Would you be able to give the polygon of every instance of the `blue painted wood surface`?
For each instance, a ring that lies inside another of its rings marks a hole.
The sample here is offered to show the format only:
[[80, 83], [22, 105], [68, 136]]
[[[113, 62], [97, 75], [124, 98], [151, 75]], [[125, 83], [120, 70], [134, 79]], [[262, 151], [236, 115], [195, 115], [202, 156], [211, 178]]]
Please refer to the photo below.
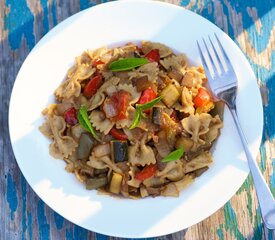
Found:
[[[29, 52], [41, 38], [53, 27], [66, 18], [79, 11], [106, 1], [76, 0], [69, 1], [53, 0], [0, 0], [0, 108], [1, 112], [0, 119], [0, 239], [95, 239], [104, 240], [110, 237], [88, 231], [67, 221], [52, 210], [39, 199], [29, 186], [18, 168], [11, 149], [8, 134], [8, 106], [11, 90], [18, 70]], [[256, 75], [262, 93], [264, 106], [264, 131], [258, 159], [262, 171], [274, 195], [275, 193], [275, 113], [275, 0], [251, 0], [247, 1], [227, 0], [218, 0], [214, 1], [206, 0], [167, 0], [165, 1], [183, 6], [205, 17], [223, 29], [236, 43], [246, 55]], [[202, 222], [184, 231], [167, 236], [162, 237], [162, 239], [262, 239], [275, 239], [275, 233], [268, 230], [263, 226], [251, 177], [250, 175], [241, 188], [231, 200], [220, 210]]]

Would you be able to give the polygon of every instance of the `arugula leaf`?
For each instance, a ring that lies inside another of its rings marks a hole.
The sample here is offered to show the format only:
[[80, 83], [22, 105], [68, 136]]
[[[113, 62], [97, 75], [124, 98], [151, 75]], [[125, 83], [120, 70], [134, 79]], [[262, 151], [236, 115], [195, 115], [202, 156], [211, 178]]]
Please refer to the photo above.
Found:
[[144, 104], [136, 104], [136, 112], [135, 117], [132, 124], [129, 129], [134, 129], [139, 123], [141, 119], [141, 117], [146, 117], [146, 116], [143, 112], [143, 110], [147, 110], [151, 108], [156, 104], [161, 101], [161, 100], [163, 97], [164, 96], [160, 96], [156, 98], [151, 101]]
[[164, 158], [163, 158], [161, 162], [165, 163], [167, 162], [174, 161], [179, 159], [183, 156], [184, 152], [184, 149], [182, 148], [180, 148], [172, 152]]
[[88, 116], [88, 112], [86, 107], [85, 106], [81, 106], [78, 113], [77, 117], [79, 122], [82, 127], [93, 135], [93, 137], [97, 138], [96, 132], [92, 126]]
[[149, 63], [149, 60], [146, 58], [125, 58], [113, 62], [109, 65], [109, 69], [112, 71], [117, 72], [121, 71], [125, 71], [133, 69], [133, 68], [141, 66], [147, 63]]

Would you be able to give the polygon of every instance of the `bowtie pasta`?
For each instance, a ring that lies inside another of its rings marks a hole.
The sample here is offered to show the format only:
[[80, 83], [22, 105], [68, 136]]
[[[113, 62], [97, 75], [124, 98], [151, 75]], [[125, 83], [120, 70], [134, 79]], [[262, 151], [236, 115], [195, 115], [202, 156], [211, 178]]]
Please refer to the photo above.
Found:
[[207, 80], [202, 67], [188, 66], [186, 55], [176, 54], [168, 47], [160, 43], [143, 41], [138, 45], [130, 43], [123, 46], [111, 49], [104, 47], [94, 50], [87, 50], [81, 56], [77, 57], [74, 65], [69, 69], [65, 79], [55, 91], [56, 103], [50, 104], [42, 113], [45, 117], [45, 121], [39, 130], [52, 141], [48, 150], [54, 158], [63, 159], [66, 163], [66, 170], [75, 174], [78, 180], [85, 184], [87, 189], [97, 189], [101, 192], [118, 195], [128, 198], [143, 198], [149, 196], [179, 196], [181, 190], [185, 188], [206, 170], [213, 161], [210, 150], [214, 142], [218, 137], [222, 126], [223, 105], [219, 102], [215, 102], [206, 86]]

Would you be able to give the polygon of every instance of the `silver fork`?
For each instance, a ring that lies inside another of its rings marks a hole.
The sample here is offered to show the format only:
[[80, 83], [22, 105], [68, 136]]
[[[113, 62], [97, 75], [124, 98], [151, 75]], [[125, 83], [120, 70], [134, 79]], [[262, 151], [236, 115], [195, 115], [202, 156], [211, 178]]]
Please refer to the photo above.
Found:
[[[257, 163], [250, 152], [246, 138], [242, 130], [238, 117], [236, 110], [236, 97], [238, 85], [237, 77], [230, 61], [221, 43], [216, 34], [215, 35], [216, 41], [216, 45], [218, 45], [220, 50], [220, 54], [209, 36], [210, 47], [208, 47], [204, 38], [203, 41], [206, 51], [203, 55], [202, 49], [198, 41], [197, 42], [199, 52], [202, 62], [208, 81], [211, 90], [215, 97], [223, 101], [228, 107], [232, 115], [234, 122], [236, 126], [245, 152], [253, 179], [257, 194], [258, 198], [259, 205], [261, 210], [262, 218], [267, 228], [271, 229], [275, 229], [275, 201], [272, 194], [261, 173]], [[223, 66], [221, 56], [223, 59], [225, 64], [226, 70]], [[210, 65], [212, 69], [212, 75], [209, 67]], [[209, 48], [212, 48], [212, 53], [210, 52]], [[214, 57], [216, 60], [217, 64], [215, 64]], [[220, 71], [217, 71], [219, 67]]]

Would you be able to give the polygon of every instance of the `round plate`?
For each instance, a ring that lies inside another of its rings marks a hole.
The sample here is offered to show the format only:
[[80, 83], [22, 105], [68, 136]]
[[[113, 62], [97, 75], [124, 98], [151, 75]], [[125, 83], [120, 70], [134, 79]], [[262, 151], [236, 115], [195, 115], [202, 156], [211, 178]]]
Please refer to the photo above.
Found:
[[229, 111], [225, 108], [224, 119], [224, 127], [215, 147], [214, 152], [214, 163], [207, 172], [200, 177], [189, 187], [181, 193], [179, 198], [161, 197], [137, 200], [121, 199], [96, 194], [96, 191], [88, 191], [75, 177], [64, 170], [65, 165], [63, 161], [53, 159], [49, 154], [49, 141], [39, 132], [38, 128], [44, 121], [41, 112], [48, 104], [54, 102], [53, 92], [64, 78], [69, 67], [73, 64], [74, 58], [89, 48], [93, 49], [104, 45], [112, 46], [126, 43], [130, 41], [149, 40], [166, 44], [178, 52], [185, 53], [190, 60], [190, 64], [200, 64], [196, 41], [204, 37], [218, 35], [232, 61], [239, 80], [239, 90], [237, 98], [237, 109], [241, 124], [246, 135], [251, 152], [255, 158], [260, 144], [263, 123], [261, 98], [255, 77], [245, 57], [240, 50], [229, 37], [213, 24], [198, 15], [182, 8], [169, 4], [153, 1], [119, 1], [99, 5], [81, 12], [69, 18], [50, 31], [33, 49], [22, 66], [15, 82], [10, 103], [9, 122], [11, 142], [19, 167], [30, 185], [43, 201], [62, 216], [76, 224], [93, 231], [113, 236], [137, 238], [158, 236], [178, 231], [197, 223], [214, 213], [230, 199], [246, 179], [249, 171], [242, 147]]

